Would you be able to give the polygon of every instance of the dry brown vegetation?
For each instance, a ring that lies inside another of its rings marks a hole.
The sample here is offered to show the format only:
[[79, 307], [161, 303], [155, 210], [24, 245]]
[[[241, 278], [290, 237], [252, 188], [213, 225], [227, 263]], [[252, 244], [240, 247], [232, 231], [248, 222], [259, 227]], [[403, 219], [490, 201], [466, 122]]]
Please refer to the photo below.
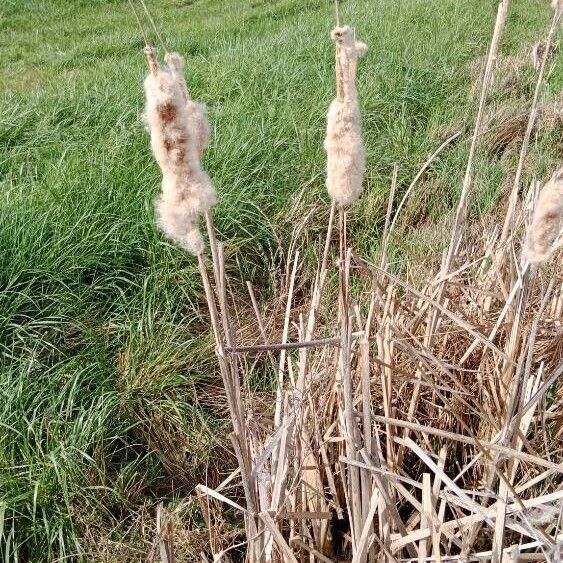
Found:
[[[383, 256], [381, 265], [367, 264], [350, 249], [340, 264], [340, 302], [337, 315], [321, 294], [323, 282], [334, 266], [321, 247], [318, 270], [310, 301], [294, 296], [301, 261], [298, 250], [282, 288], [288, 312], [279, 345], [243, 342], [223, 347], [223, 353], [240, 378], [247, 452], [239, 452], [249, 495], [256, 504], [252, 513], [239, 499], [241, 475], [238, 470], [216, 489], [198, 488], [210, 535], [208, 551], [228, 561], [232, 523], [223, 521], [224, 509], [247, 521], [254, 519], [253, 534], [247, 534], [247, 560], [317, 560], [321, 561], [430, 558], [461, 555], [495, 560], [521, 553], [552, 561], [561, 538], [559, 523], [561, 459], [555, 438], [560, 428], [561, 387], [552, 388], [561, 374], [563, 293], [561, 264], [554, 260], [540, 270], [520, 261], [520, 244], [530, 220], [523, 208], [502, 252], [498, 245], [499, 232], [490, 231], [479, 237], [469, 229], [455, 255], [455, 265], [446, 278], [439, 273], [420, 290], [393, 275]], [[272, 362], [279, 381], [275, 408], [250, 387], [254, 363], [259, 358]], [[355, 300], [348, 293], [350, 278], [369, 280]], [[315, 329], [315, 319], [322, 314], [322, 334]], [[258, 306], [256, 326], [266, 325]], [[271, 341], [273, 334], [264, 331], [263, 341]], [[348, 323], [348, 332], [342, 332], [343, 319]]]

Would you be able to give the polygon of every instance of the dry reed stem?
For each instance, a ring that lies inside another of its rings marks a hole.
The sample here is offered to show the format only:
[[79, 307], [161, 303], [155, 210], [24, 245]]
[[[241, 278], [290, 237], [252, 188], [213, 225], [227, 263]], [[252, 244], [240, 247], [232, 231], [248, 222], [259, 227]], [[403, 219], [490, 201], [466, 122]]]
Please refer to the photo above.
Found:
[[[346, 211], [341, 209], [339, 214], [340, 225], [339, 296], [339, 306], [341, 339], [340, 352], [340, 375], [342, 382], [344, 418], [345, 422], [344, 432], [348, 456], [355, 460], [357, 449], [357, 432], [354, 414], [354, 409], [351, 364], [351, 337], [350, 314], [349, 279], [351, 252], [347, 246], [347, 240]], [[360, 526], [362, 519], [361, 510], [359, 470], [355, 467], [350, 467], [348, 471], [348, 494], [350, 498], [349, 508], [352, 531], [352, 538], [353, 550], [355, 551], [360, 538]]]
[[455, 217], [451, 240], [441, 272], [442, 277], [449, 273], [455, 253], [457, 252], [459, 243], [461, 239], [470, 189], [471, 177], [479, 136], [481, 130], [487, 98], [493, 81], [495, 61], [506, 19], [510, 2], [506, 0], [501, 0], [498, 7], [497, 17], [484, 72], [478, 111], [476, 119], [461, 193]]
[[539, 71], [526, 129], [522, 143], [516, 172], [508, 204], [508, 210], [506, 214], [500, 239], [498, 244], [502, 247], [505, 243], [513, 226], [514, 215], [520, 186], [521, 177], [524, 167], [525, 160], [528, 150], [529, 143], [537, 116], [539, 111], [538, 106], [540, 95], [543, 87], [546, 64], [550, 55], [550, 47], [553, 41], [554, 34], [561, 16], [561, 9], [556, 9], [552, 21], [547, 37]]

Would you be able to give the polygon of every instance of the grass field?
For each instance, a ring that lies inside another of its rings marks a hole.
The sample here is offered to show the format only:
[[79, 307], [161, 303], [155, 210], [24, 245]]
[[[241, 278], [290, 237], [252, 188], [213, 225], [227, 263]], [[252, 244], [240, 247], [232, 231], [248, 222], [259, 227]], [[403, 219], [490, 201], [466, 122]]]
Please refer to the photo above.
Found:
[[[157, 502], [182, 498], [225, 454], [223, 412], [209, 396], [218, 378], [194, 260], [162, 238], [154, 227], [152, 202], [159, 189], [160, 174], [149, 153], [148, 138], [140, 119], [143, 104], [142, 79], [146, 71], [141, 38], [125, 0], [5, 0], [0, 8], [0, 179], [1, 193], [0, 226], [0, 556], [4, 562], [141, 561], [153, 530], [150, 522]], [[328, 36], [334, 18], [329, 0], [166, 0], [150, 3], [168, 46], [184, 54], [192, 96], [208, 105], [215, 132], [204, 162], [219, 190], [215, 217], [220, 237], [228, 241], [228, 267], [268, 295], [283, 259], [279, 246], [302, 215], [315, 206], [320, 217], [327, 217], [322, 141], [327, 107], [333, 94], [333, 48]], [[454, 207], [462, 178], [476, 101], [472, 87], [492, 31], [496, 8], [493, 0], [343, 0], [342, 16], [371, 48], [361, 65], [360, 87], [368, 164], [365, 196], [350, 217], [355, 241], [367, 258], [377, 254], [393, 164], [399, 165], [399, 189], [403, 192], [427, 157], [453, 132], [462, 131], [461, 139], [442, 153], [422, 179], [401, 220], [402, 242], [393, 248], [399, 266], [407, 253], [417, 257], [440, 254], [420, 233], [431, 229]], [[535, 75], [528, 52], [549, 26], [550, 12], [547, 0], [514, 0], [501, 50], [504, 58], [520, 65], [514, 77], [508, 65], [497, 73], [506, 88], [495, 91], [491, 106], [500, 115], [524, 110], [534, 88]], [[471, 212], [480, 217], [495, 210], [518, 153], [511, 145], [495, 153], [485, 141], [477, 163]], [[561, 157], [561, 129], [546, 125], [545, 134], [534, 140], [525, 179], [544, 176]], [[553, 101], [563, 88], [563, 70], [557, 57], [549, 69], [543, 102]], [[322, 232], [322, 220], [311, 226], [311, 238]]]

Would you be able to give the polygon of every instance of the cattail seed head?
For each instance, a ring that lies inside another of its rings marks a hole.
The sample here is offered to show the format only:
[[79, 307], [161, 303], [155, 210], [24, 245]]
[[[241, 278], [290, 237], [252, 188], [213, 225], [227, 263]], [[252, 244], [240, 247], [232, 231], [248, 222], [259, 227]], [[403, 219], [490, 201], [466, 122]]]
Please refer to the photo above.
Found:
[[327, 135], [325, 143], [325, 147], [327, 154], [327, 189], [331, 197], [341, 206], [348, 206], [354, 203], [360, 196], [363, 190], [363, 180], [366, 164], [366, 157], [359, 124], [360, 117], [356, 107], [348, 102], [335, 99], [330, 105], [327, 118]]
[[324, 146], [327, 153], [327, 189], [332, 199], [341, 206], [348, 206], [354, 203], [362, 193], [366, 161], [365, 150], [362, 138], [358, 97], [355, 80], [356, 80], [357, 59], [367, 51], [367, 46], [363, 43], [355, 41], [353, 30], [347, 26], [333, 28], [331, 36], [336, 45], [337, 96], [330, 105], [327, 117], [327, 133]]
[[556, 174], [545, 184], [540, 193], [534, 211], [531, 225], [528, 230], [526, 242], [524, 248], [524, 257], [531, 263], [543, 263], [563, 244], [563, 168], [560, 168]]
[[181, 89], [186, 103], [186, 110], [188, 114], [191, 137], [194, 141], [200, 160], [209, 142], [211, 131], [207, 116], [207, 110], [206, 106], [194, 101], [190, 97], [184, 75], [184, 60], [178, 53], [172, 52], [165, 55], [165, 62], [174, 78], [177, 82]]
[[157, 223], [166, 235], [190, 252], [197, 255], [203, 251], [203, 240], [198, 228], [199, 218], [213, 206], [216, 200], [215, 190], [209, 177], [202, 168], [200, 161], [204, 149], [208, 144], [210, 132], [205, 107], [190, 100], [183, 73], [184, 60], [178, 53], [168, 53], [165, 58], [165, 67], [160, 67], [154, 57], [154, 51], [147, 53], [151, 72], [145, 80], [146, 106], [145, 114], [151, 137], [151, 148], [163, 174], [161, 196], [156, 200]]

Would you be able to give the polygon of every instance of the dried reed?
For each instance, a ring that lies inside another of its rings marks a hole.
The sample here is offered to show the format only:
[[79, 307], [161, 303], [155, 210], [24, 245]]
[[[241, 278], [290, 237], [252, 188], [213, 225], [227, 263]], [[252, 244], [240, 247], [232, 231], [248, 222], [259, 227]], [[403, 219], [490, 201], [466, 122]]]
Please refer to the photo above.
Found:
[[[146, 118], [151, 135], [151, 148], [163, 174], [162, 193], [156, 204], [158, 225], [169, 237], [198, 258], [198, 265], [204, 288], [216, 345], [216, 350], [233, 428], [230, 439], [237, 458], [246, 501], [245, 526], [249, 536], [247, 549], [251, 560], [257, 560], [268, 538], [259, 532], [257, 515], [258, 497], [251, 472], [250, 456], [251, 446], [248, 439], [236, 356], [224, 354], [225, 347], [236, 348], [228, 310], [222, 245], [216, 241], [210, 210], [217, 198], [210, 178], [201, 167], [200, 159], [209, 141], [210, 131], [205, 107], [190, 98], [183, 72], [185, 62], [178, 53], [165, 53], [165, 66], [161, 67], [156, 60], [154, 49], [147, 45], [145, 50], [150, 72], [145, 81], [146, 105]], [[203, 253], [204, 246], [198, 223], [204, 214], [212, 254], [213, 282], [209, 275]], [[210, 546], [219, 545], [210, 525]], [[204, 518], [209, 514], [206, 503], [202, 503]]]
[[[555, 265], [553, 281], [545, 287], [526, 263], [521, 267], [510, 253], [495, 253], [499, 233], [477, 236], [466, 223], [465, 214], [473, 158], [492, 78], [492, 67], [509, 3], [505, 0], [500, 5], [487, 65], [471, 154], [450, 245], [439, 271], [420, 290], [389, 272], [385, 255], [377, 267], [352, 254], [347, 236], [345, 208], [361, 194], [365, 158], [360, 129], [355, 79], [357, 58], [365, 48], [355, 43], [350, 28], [337, 26], [332, 35], [337, 45], [338, 94], [329, 111], [327, 131], [327, 186], [333, 201], [327, 235], [307, 309], [294, 301], [300, 266], [298, 250], [281, 288], [280, 306], [285, 312], [280, 333], [272, 330], [250, 285], [249, 290], [261, 342], [238, 343], [221, 348], [218, 358], [236, 358], [245, 408], [234, 425], [246, 427], [249, 449], [239, 472], [245, 499], [252, 497], [253, 506], [239, 504], [225, 486], [197, 489], [211, 534], [210, 550], [215, 560], [229, 560], [228, 548], [217, 531], [224, 508], [244, 515], [248, 562], [307, 561], [370, 563], [376, 561], [467, 561], [477, 558], [499, 562], [517, 552], [528, 559], [548, 558], [563, 536], [553, 518], [560, 510], [563, 493], [555, 486], [563, 472], [560, 454], [551, 457], [544, 437], [554, 429], [549, 417], [557, 407], [551, 404], [537, 417], [547, 392], [563, 372], [561, 357], [552, 343], [558, 328], [547, 320], [546, 313], [563, 309], [560, 266]], [[246, 357], [263, 354], [274, 367], [278, 379], [273, 406], [250, 389]], [[323, 289], [330, 269], [330, 239], [337, 206], [340, 218], [339, 303], [337, 316]], [[367, 302], [354, 304], [349, 293], [353, 268], [368, 285]], [[392, 236], [392, 199], [385, 224], [384, 249]], [[329, 337], [315, 338], [315, 325], [324, 308], [323, 326]], [[231, 488], [239, 478], [238, 470], [225, 480]], [[514, 225], [513, 237], [523, 238], [521, 224]]]

